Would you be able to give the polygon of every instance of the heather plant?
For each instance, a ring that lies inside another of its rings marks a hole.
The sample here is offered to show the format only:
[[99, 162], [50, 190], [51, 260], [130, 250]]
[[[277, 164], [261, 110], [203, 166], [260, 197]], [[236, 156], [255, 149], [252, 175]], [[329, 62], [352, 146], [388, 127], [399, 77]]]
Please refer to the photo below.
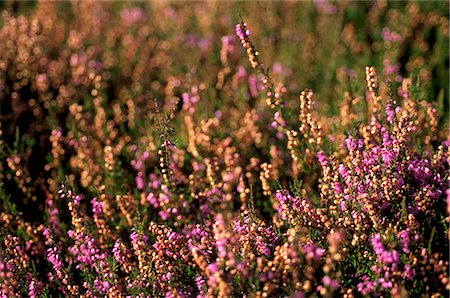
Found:
[[[251, 2], [165, 3], [86, 2], [39, 2], [32, 8], [23, 3], [5, 2], [0, 37], [7, 42], [0, 52], [1, 131], [0, 238], [0, 296], [5, 297], [25, 296], [36, 297], [72, 296], [93, 297], [265, 297], [280, 296], [299, 297], [446, 296], [450, 292], [448, 230], [450, 216], [448, 114], [448, 2], [407, 2], [403, 8], [396, 2], [353, 3], [328, 1], [267, 3]], [[233, 20], [237, 9], [245, 19]], [[288, 41], [299, 43], [293, 48]]]

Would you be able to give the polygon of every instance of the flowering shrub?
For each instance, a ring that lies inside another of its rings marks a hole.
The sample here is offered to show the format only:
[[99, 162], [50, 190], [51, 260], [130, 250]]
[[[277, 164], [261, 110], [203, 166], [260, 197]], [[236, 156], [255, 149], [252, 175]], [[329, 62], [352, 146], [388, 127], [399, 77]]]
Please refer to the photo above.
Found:
[[[450, 143], [446, 108], [448, 66], [442, 66], [448, 56], [448, 3], [429, 4], [410, 3], [403, 9], [386, 2], [368, 3], [369, 40], [365, 43], [358, 36], [354, 13], [363, 10], [354, 3], [321, 1], [264, 5], [284, 12], [274, 20], [250, 16], [254, 33], [242, 19], [234, 28], [230, 18], [220, 17], [219, 8], [236, 9], [238, 3], [195, 3], [192, 9], [181, 3], [122, 3], [85, 1], [69, 3], [41, 2], [27, 16], [7, 10], [2, 13], [1, 39], [6, 41], [0, 52], [1, 136], [0, 297], [51, 297], [58, 296], [109, 297], [277, 297], [446, 296], [449, 292], [449, 246], [450, 196], [449, 181]], [[306, 27], [304, 33], [274, 28], [309, 12], [320, 33]], [[296, 65], [277, 62], [270, 69], [264, 63], [286, 56], [284, 37], [300, 43]], [[346, 66], [339, 57], [349, 55], [358, 61]], [[260, 7], [261, 2], [242, 5], [243, 12]], [[330, 25], [329, 20], [341, 20], [341, 31]], [[280, 47], [279, 57], [271, 58], [272, 47]], [[332, 41], [333, 34], [341, 35], [338, 42]], [[267, 27], [280, 36], [262, 31]], [[193, 10], [199, 14], [192, 25]], [[332, 44], [337, 52], [328, 53]], [[365, 55], [372, 48], [374, 57]]]

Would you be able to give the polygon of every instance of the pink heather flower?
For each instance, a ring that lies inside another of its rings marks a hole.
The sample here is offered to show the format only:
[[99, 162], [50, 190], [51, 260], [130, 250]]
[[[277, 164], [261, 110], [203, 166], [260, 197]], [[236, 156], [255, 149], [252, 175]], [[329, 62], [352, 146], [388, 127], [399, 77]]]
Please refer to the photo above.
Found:
[[397, 94], [405, 99], [408, 99], [409, 97], [409, 90], [405, 89], [404, 89], [400, 86], [397, 90]]
[[286, 123], [281, 117], [280, 119], [280, 114], [279, 112], [275, 112], [274, 116], [274, 120], [271, 125], [272, 125], [273, 128], [277, 128], [278, 126], [279, 125], [283, 127], [287, 126], [286, 125]]
[[416, 275], [415, 270], [411, 267], [412, 266], [408, 264], [404, 266], [406, 267], [405, 268], [402, 275], [406, 278], [412, 280], [415, 276]]
[[152, 206], [156, 208], [159, 207], [159, 203], [155, 195], [153, 194], [155, 193], [149, 193], [147, 196], [147, 200]]
[[339, 230], [333, 233], [328, 235], [327, 238], [328, 242], [332, 245], [337, 245], [342, 241], [345, 239], [345, 233], [343, 230]]
[[346, 141], [346, 144], [349, 151], [352, 152], [356, 150], [357, 148], [357, 143], [355, 139], [353, 137], [349, 136], [345, 141]]
[[202, 291], [203, 288], [206, 282], [202, 275], [198, 275], [195, 279], [196, 285], [198, 289], [198, 290]]
[[120, 14], [121, 17], [124, 22], [129, 23], [133, 23], [141, 21], [144, 17], [144, 10], [138, 7], [132, 7], [134, 8], [124, 9], [122, 10]]
[[36, 83], [38, 90], [42, 91], [46, 91], [48, 90], [48, 86], [49, 84], [48, 79], [46, 74], [40, 74], [36, 76]]
[[136, 181], [136, 185], [139, 190], [142, 190], [144, 187], [143, 173], [142, 172], [138, 172], [138, 173], [135, 179]]
[[235, 39], [236, 38], [232, 35], [226, 35], [221, 38], [221, 41], [223, 45], [230, 45]]
[[30, 298], [35, 298], [39, 296], [42, 292], [43, 284], [42, 282], [38, 281], [34, 278], [31, 278], [31, 280], [28, 286], [28, 294]]
[[292, 73], [292, 70], [286, 66], [278, 62], [275, 62], [273, 65], [272, 69], [274, 74], [278, 74], [282, 75], [287, 78], [288, 76], [289, 78]]
[[94, 281], [94, 285], [97, 291], [103, 294], [106, 294], [110, 288], [111, 287], [108, 281], [103, 281], [98, 278], [97, 277]]
[[391, 281], [385, 281], [384, 278], [381, 278], [377, 281], [380, 283], [382, 287], [387, 289], [388, 288], [392, 288], [393, 285]]
[[334, 288], [332, 289], [337, 289], [339, 287], [339, 283], [335, 280], [326, 275], [322, 278], [322, 282], [324, 286]]
[[93, 207], [92, 208], [93, 213], [95, 214], [99, 214], [103, 213], [103, 203], [97, 200], [97, 198], [93, 198], [91, 201]]
[[405, 253], [409, 253], [409, 245], [410, 239], [408, 230], [403, 230], [400, 232], [400, 236], [402, 241], [402, 246], [403, 250]]
[[337, 194], [343, 193], [342, 192], [342, 188], [340, 184], [338, 183], [340, 182], [335, 182], [334, 184], [334, 188]]
[[219, 267], [216, 262], [214, 262], [210, 264], [206, 267], [210, 270], [211, 274], [211, 275], [215, 275], [213, 274], [219, 272]]
[[223, 48], [225, 46], [228, 54], [232, 54], [236, 52], [236, 37], [233, 35], [225, 35], [227, 36], [223, 36], [221, 40]]
[[147, 151], [144, 151], [142, 155], [142, 159], [145, 161], [146, 160], [150, 157], [150, 152], [146, 150]]
[[384, 246], [381, 240], [381, 236], [380, 234], [376, 234], [372, 237], [371, 242], [376, 254], [379, 255], [381, 255], [384, 251]]
[[316, 260], [314, 261], [319, 261], [322, 257], [324, 253], [324, 249], [318, 246], [317, 244], [313, 243], [314, 244], [305, 245], [304, 247], [306, 254], [305, 254], [307, 259]]
[[382, 31], [382, 36], [385, 41], [390, 42], [397, 42], [402, 40], [402, 38], [399, 34], [395, 32], [390, 30], [389, 28], [385, 27], [384, 27]]
[[346, 77], [353, 79], [357, 77], [357, 73], [354, 69], [350, 69], [345, 65], [338, 68], [337, 73], [339, 77], [347, 78]]
[[381, 127], [381, 131], [383, 139], [382, 141], [383, 143], [383, 148], [381, 149], [381, 153], [383, 161], [387, 167], [389, 167], [395, 159], [397, 155], [392, 148], [393, 142], [390, 137], [389, 133], [385, 127]]
[[130, 239], [133, 240], [131, 241], [135, 243], [139, 240], [139, 236], [138, 234], [134, 228], [132, 228], [132, 233], [130, 235]]
[[322, 278], [322, 282], [325, 286], [329, 286], [331, 283], [331, 278], [329, 276], [325, 276]]
[[399, 262], [400, 260], [400, 254], [394, 249], [390, 251], [387, 251], [384, 246], [382, 242], [382, 239], [380, 234], [376, 234], [371, 238], [371, 242], [375, 252], [377, 255], [379, 261], [386, 264], [391, 264], [392, 266], [392, 270], [396, 270]]
[[149, 182], [148, 184], [152, 189], [157, 190], [160, 188], [161, 184], [161, 179], [163, 178], [158, 177], [153, 173], [148, 176]]
[[200, 101], [200, 97], [198, 93], [198, 88], [195, 86], [193, 86], [190, 91], [191, 92], [184, 92], [182, 95], [183, 109], [189, 113], [189, 114], [193, 114], [195, 111], [196, 104]]
[[392, 109], [392, 105], [391, 103], [387, 103], [386, 105], [386, 109], [387, 121], [391, 124], [392, 124], [395, 118], [395, 110]]
[[280, 140], [284, 138], [284, 136], [285, 136], [283, 132], [279, 131], [276, 133], [276, 138]]
[[176, 18], [177, 17], [177, 13], [175, 9], [173, 7], [169, 6], [165, 8], [164, 11], [165, 16], [173, 18]]
[[255, 76], [252, 74], [248, 76], [248, 84], [250, 92], [251, 97], [256, 98], [259, 96], [258, 86], [258, 82], [256, 76]]
[[239, 78], [244, 78], [246, 75], [246, 71], [244, 67], [240, 66], [239, 65], [237, 72], [238, 79]]
[[76, 140], [72, 139], [69, 141], [69, 145], [72, 146], [76, 151], [78, 148], [78, 142]]
[[134, 169], [138, 171], [142, 171], [143, 170], [143, 166], [144, 166], [142, 161], [140, 160], [131, 160], [130, 163], [133, 167]]
[[165, 221], [166, 220], [169, 218], [169, 213], [163, 210], [162, 210], [158, 212], [158, 214], [161, 218], [161, 219]]
[[215, 244], [218, 252], [218, 256], [223, 259], [226, 258], [227, 254], [227, 249], [228, 239], [223, 237], [218, 239], [217, 239]]
[[58, 277], [58, 278], [62, 278], [62, 271], [61, 271], [64, 265], [60, 257], [56, 247], [52, 247], [52, 248], [47, 249], [47, 259], [52, 265]]
[[346, 168], [343, 164], [339, 164], [338, 169], [339, 174], [345, 179], [349, 176], [349, 174]]
[[112, 251], [115, 258], [119, 263], [123, 263], [124, 262], [123, 258], [123, 254], [122, 256], [120, 248], [122, 241], [119, 239], [117, 239], [115, 243]]
[[81, 195], [76, 195], [74, 199], [74, 203], [75, 205], [79, 205], [81, 201], [83, 198]]
[[60, 223], [59, 216], [59, 211], [54, 202], [54, 199], [50, 197], [49, 196], [46, 200], [46, 210], [49, 216], [49, 219], [48, 219], [50, 226], [57, 236], [61, 235]]
[[233, 230], [239, 237], [239, 241], [244, 242], [250, 241], [255, 244], [256, 249], [259, 254], [269, 257], [274, 249], [279, 239], [274, 230], [272, 226], [259, 225], [258, 231], [251, 231], [251, 227], [252, 223], [249, 215], [245, 214], [242, 219], [234, 221], [233, 226]]
[[209, 38], [199, 38], [196, 43], [197, 47], [202, 51], [207, 51], [211, 45], [212, 44], [212, 40]]
[[389, 60], [388, 59], [384, 59], [383, 61], [384, 67], [384, 74], [387, 76], [393, 74], [398, 74], [399, 69], [400, 71], [401, 64], [399, 63], [395, 64], [391, 64]]
[[163, 147], [167, 147], [169, 149], [174, 149], [176, 146], [169, 140], [165, 140], [161, 146]]
[[322, 167], [326, 167], [328, 165], [328, 161], [326, 155], [322, 152], [324, 151], [320, 151], [317, 153], [317, 157]]
[[376, 282], [370, 280], [368, 276], [363, 276], [362, 280], [363, 280], [362, 282], [357, 285], [357, 289], [361, 294], [366, 295], [367, 295], [373, 291], [377, 284]]
[[78, 263], [75, 268], [84, 270], [87, 267], [93, 267], [97, 273], [101, 272], [106, 266], [105, 260], [108, 256], [104, 253], [101, 253], [99, 245], [96, 243], [96, 239], [89, 235], [82, 233], [78, 233], [75, 237], [75, 244], [67, 249], [74, 256], [75, 256]]
[[289, 192], [287, 191], [276, 190], [275, 197], [279, 204], [278, 205], [278, 210], [277, 210], [283, 220], [287, 220], [286, 216], [289, 211], [290, 206], [289, 208], [290, 201], [291, 203], [293, 199]]
[[275, 62], [277, 63], [274, 63], [272, 68], [273, 72], [277, 74], [281, 74], [283, 70], [283, 67], [281, 63]]
[[246, 23], [240, 24], [242, 23], [238, 23], [235, 27], [235, 31], [237, 36], [238, 36], [240, 40], [246, 40], [247, 37], [251, 35], [251, 31], [247, 29], [246, 28]]
[[235, 29], [236, 34], [240, 39], [244, 39], [245, 37], [244, 32], [242, 28], [241, 24], [236, 24]]
[[318, 12], [324, 14], [333, 15], [337, 13], [337, 7], [331, 4], [329, 1], [325, 0], [314, 0], [314, 4]]

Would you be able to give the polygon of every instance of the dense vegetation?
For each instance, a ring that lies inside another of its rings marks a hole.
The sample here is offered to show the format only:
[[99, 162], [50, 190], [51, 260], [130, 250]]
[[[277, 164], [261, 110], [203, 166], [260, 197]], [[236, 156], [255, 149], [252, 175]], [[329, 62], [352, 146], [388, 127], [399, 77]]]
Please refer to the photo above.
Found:
[[312, 2], [38, 2], [3, 2], [0, 29], [0, 97], [1, 101], [0, 154], [0, 297], [55, 297], [59, 296], [110, 297], [238, 297], [309, 296], [342, 297], [440, 297], [449, 295], [449, 239], [450, 201], [449, 178], [449, 2], [362, 2], [317, 0]]

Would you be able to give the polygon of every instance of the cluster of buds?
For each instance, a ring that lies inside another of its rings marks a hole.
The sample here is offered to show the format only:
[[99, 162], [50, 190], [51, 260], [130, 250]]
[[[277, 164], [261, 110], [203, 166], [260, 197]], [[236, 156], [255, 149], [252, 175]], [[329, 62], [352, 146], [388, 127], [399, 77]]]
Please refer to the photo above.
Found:
[[14, 291], [9, 291], [10, 286], [11, 287], [16, 289], [21, 281], [20, 276], [18, 272], [22, 271], [26, 271], [30, 260], [29, 256], [25, 253], [20, 245], [18, 237], [8, 234], [4, 239], [4, 251], [3, 248], [3, 244], [0, 248], [2, 251], [2, 255], [0, 258], [0, 280], [4, 285], [0, 289], [12, 296], [15, 294]]
[[378, 86], [376, 72], [375, 68], [372, 65], [371, 67], [367, 67], [365, 68], [366, 78], [367, 85], [369, 92], [374, 93], [377, 91]]
[[234, 133], [235, 137], [241, 140], [241, 144], [240, 148], [251, 146], [253, 142], [258, 148], [262, 141], [262, 134], [258, 125], [257, 121], [259, 120], [259, 116], [256, 110], [252, 109], [251, 111], [245, 113], [245, 115], [240, 119], [239, 123], [239, 127]]
[[136, 111], [136, 107], [134, 101], [131, 99], [127, 99], [126, 104], [128, 111], [127, 117], [128, 125], [130, 128], [134, 128], [136, 120], [135, 119]]
[[[274, 91], [273, 96], [271, 96], [269, 97], [270, 94], [268, 92], [267, 96], [273, 101], [269, 102], [267, 101], [266, 103], [272, 108], [279, 107], [283, 102], [282, 100], [285, 95], [286, 95], [287, 91], [286, 87], [283, 84], [279, 83], [278, 83], [274, 89]], [[264, 78], [263, 81], [264, 82], [265, 82]]]
[[138, 266], [140, 274], [139, 277], [143, 281], [149, 281], [152, 275], [152, 265], [150, 259], [150, 250], [148, 244], [147, 245], [148, 238], [143, 232], [137, 231], [132, 227], [130, 237], [134, 253], [138, 261]]
[[67, 202], [69, 211], [71, 214], [71, 222], [74, 227], [75, 227], [75, 232], [74, 230], [75, 235], [82, 233], [86, 231], [86, 228], [82, 225], [83, 220], [82, 216], [79, 213], [79, 203], [80, 205], [79, 199], [75, 199], [74, 201], [69, 201], [68, 204]]
[[[239, 194], [240, 202], [242, 203], [241, 208], [243, 211], [247, 209], [247, 202], [249, 198], [250, 192], [251, 191], [249, 187], [247, 187], [247, 186], [244, 179], [244, 175], [241, 175], [239, 178], [239, 183], [237, 187], [237, 190]], [[449, 209], [450, 211], [450, 206]], [[450, 233], [449, 236], [450, 238]]]
[[135, 265], [131, 260], [133, 255], [132, 251], [126, 246], [120, 238], [115, 241], [115, 242], [114, 246], [112, 250], [115, 260], [119, 263], [121, 268], [124, 272], [128, 274], [132, 272]]
[[196, 141], [196, 133], [194, 127], [194, 123], [192, 115], [186, 114], [184, 117], [184, 122], [186, 126], [188, 134], [188, 141], [187, 152], [189, 152], [195, 158], [199, 158], [199, 153], [197, 149]]
[[170, 177], [172, 176], [173, 172], [170, 168], [171, 159], [170, 156], [169, 152], [170, 148], [174, 148], [173, 147], [172, 143], [168, 140], [166, 140], [163, 144], [163, 149], [158, 150], [158, 154], [160, 157], [159, 162], [160, 160], [160, 165], [161, 171], [165, 185], [172, 185]]
[[114, 156], [112, 147], [110, 145], [106, 145], [104, 148], [104, 153], [105, 169], [109, 171], [112, 171], [114, 166], [115, 161], [114, 160]]
[[16, 154], [10, 156], [6, 159], [8, 167], [14, 172], [14, 176], [9, 173], [6, 174], [6, 178], [9, 180], [13, 178], [16, 183], [21, 191], [28, 196], [30, 196], [32, 188], [31, 183], [31, 179], [28, 168], [23, 165], [26, 163], [26, 156], [21, 156], [20, 154]]
[[357, 119], [357, 115], [355, 112], [353, 107], [357, 105], [360, 100], [358, 96], [352, 97], [350, 92], [345, 91], [347, 92], [344, 92], [344, 98], [340, 108], [340, 120], [344, 126], [346, 126], [351, 123]]
[[247, 24], [243, 22], [237, 24], [235, 28], [236, 30], [236, 34], [239, 38], [242, 45], [246, 50], [251, 66], [255, 69], [259, 68], [261, 65], [258, 59], [259, 54], [255, 49], [249, 38], [250, 34], [251, 36], [251, 31], [247, 29]]
[[107, 238], [114, 240], [116, 239], [116, 235], [107, 224], [107, 221], [105, 217], [103, 203], [96, 198], [92, 198], [91, 202], [93, 206], [92, 208], [93, 214], [93, 219], [99, 233], [99, 241], [102, 245], [107, 242], [106, 241]]
[[61, 130], [52, 130], [50, 138], [49, 138], [52, 145], [52, 151], [51, 149], [53, 159], [52, 161], [52, 165], [50, 165], [54, 168], [58, 167], [59, 164], [62, 156], [64, 155], [65, 151], [61, 145], [63, 137], [62, 134]]
[[220, 52], [220, 59], [222, 66], [222, 67], [219, 71], [217, 77], [217, 81], [216, 88], [221, 90], [224, 85], [225, 77], [231, 73], [231, 69], [229, 66], [228, 60], [228, 56], [236, 51], [235, 47], [236, 45], [236, 38], [233, 36], [223, 36], [222, 39], [222, 46]]
[[258, 59], [259, 52], [255, 50], [254, 46], [250, 40], [249, 37], [251, 33], [247, 28], [247, 24], [243, 22], [236, 24], [236, 34], [240, 40], [242, 45], [246, 50], [248, 58], [250, 62], [252, 68], [256, 69], [262, 76], [262, 81], [264, 88], [267, 92], [266, 93], [267, 97], [266, 102], [269, 107], [273, 109], [280, 106], [281, 99], [281, 94], [280, 90], [275, 90], [273, 82], [267, 74], [267, 72], [263, 66]]
[[323, 133], [321, 124], [320, 124], [315, 120], [313, 120], [312, 113], [312, 108], [314, 104], [314, 94], [312, 90], [303, 90], [300, 95], [300, 109], [299, 120], [301, 124], [299, 130], [305, 139], [311, 144], [322, 145], [322, 137]]
[[366, 67], [365, 71], [366, 75], [366, 79], [367, 87], [369, 91], [371, 98], [369, 102], [370, 109], [371, 111], [374, 115], [378, 113], [380, 111], [381, 107], [381, 98], [378, 94], [377, 96], [378, 87], [377, 76], [375, 67], [371, 66], [372, 67]]
[[215, 177], [216, 177], [216, 173], [218, 170], [218, 166], [216, 161], [215, 160], [211, 161], [210, 159], [205, 159], [206, 171], [207, 178], [212, 188], [216, 187], [216, 182], [217, 184]]
[[271, 188], [269, 182], [269, 181], [271, 178], [272, 165], [267, 163], [262, 163], [261, 166], [260, 178], [262, 185], [263, 191], [263, 195], [268, 196], [270, 196], [272, 192], [271, 193]]
[[288, 139], [287, 148], [290, 152], [290, 153], [292, 160], [292, 176], [297, 177], [300, 171], [299, 160], [298, 152], [295, 150], [297, 149], [299, 145], [298, 136], [298, 132], [294, 130], [286, 130], [286, 135]]
[[125, 217], [129, 226], [133, 226], [133, 217], [135, 213], [136, 207], [137, 209], [136, 203], [134, 200], [133, 196], [129, 195], [117, 195], [116, 197], [116, 201], [119, 208], [122, 213]]
[[274, 109], [280, 105], [281, 94], [275, 91], [274, 88], [271, 78], [264, 74], [264, 76], [262, 80], [264, 87], [267, 91], [266, 95], [267, 97], [266, 99], [266, 103], [270, 108]]
[[254, 216], [252, 210], [247, 210], [241, 213], [241, 219], [234, 221], [234, 233], [239, 236], [239, 241], [241, 245], [241, 251], [242, 255], [247, 255], [247, 253], [253, 253], [255, 252], [259, 255], [269, 257], [273, 252], [279, 240], [278, 236], [276, 235], [272, 226], [268, 225], [262, 220]]

